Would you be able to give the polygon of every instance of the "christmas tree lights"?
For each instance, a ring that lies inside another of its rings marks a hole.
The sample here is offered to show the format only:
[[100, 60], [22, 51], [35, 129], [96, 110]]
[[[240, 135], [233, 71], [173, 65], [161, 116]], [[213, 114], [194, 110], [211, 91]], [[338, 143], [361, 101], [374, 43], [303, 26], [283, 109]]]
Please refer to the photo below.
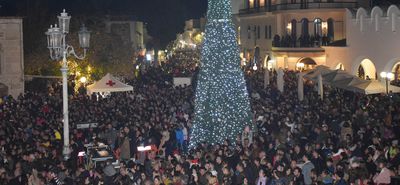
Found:
[[208, 0], [207, 21], [204, 41], [201, 54], [201, 64], [199, 73], [195, 98], [195, 113], [192, 130], [190, 137], [190, 147], [193, 148], [199, 143], [204, 141], [210, 144], [214, 144], [223, 143], [224, 139], [229, 139], [233, 142], [238, 134], [240, 134], [245, 126], [251, 124], [251, 112], [249, 98], [243, 73], [240, 67], [240, 57], [236, 37], [236, 32], [231, 19], [231, 4], [230, 0]]

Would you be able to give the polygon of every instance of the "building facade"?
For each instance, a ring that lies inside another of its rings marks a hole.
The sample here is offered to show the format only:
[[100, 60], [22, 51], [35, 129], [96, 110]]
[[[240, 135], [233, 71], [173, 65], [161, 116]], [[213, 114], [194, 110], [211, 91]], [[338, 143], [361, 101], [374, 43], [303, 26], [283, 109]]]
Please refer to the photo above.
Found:
[[2, 17], [0, 20], [0, 98], [6, 95], [11, 95], [16, 99], [20, 94], [24, 92], [24, 73], [23, 40], [23, 22], [22, 18], [6, 17]]
[[391, 5], [390, 7], [386, 8], [375, 7], [368, 11], [367, 9], [361, 8], [353, 11], [349, 10], [346, 11], [347, 23], [346, 27], [347, 35], [347, 45], [344, 47], [324, 47], [327, 54], [326, 61], [326, 65], [332, 68], [341, 68], [354, 75], [364, 78], [379, 79], [380, 73], [383, 72], [392, 72], [394, 75], [396, 80], [399, 80], [400, 66], [400, 55], [399, 51], [400, 45], [400, 11], [397, 5]]
[[118, 35], [119, 35], [124, 38], [129, 38], [129, 40], [125, 39], [122, 40], [124, 40], [131, 43], [124, 43], [127, 44], [131, 44], [133, 49], [138, 52], [146, 48], [145, 46], [146, 40], [147, 40], [149, 36], [148, 37], [147, 29], [144, 23], [140, 21], [135, 21], [134, 17], [128, 16], [107, 16], [107, 19], [105, 20], [106, 28], [106, 32], [108, 33], [112, 33]]
[[316, 65], [326, 65], [333, 69], [340, 69], [364, 79], [380, 79], [380, 72], [393, 72], [395, 81], [400, 82], [400, 55], [398, 51], [400, 47], [400, 11], [398, 5], [393, 5], [385, 7], [368, 7], [368, 1], [354, 0], [245, 0], [236, 16], [238, 20], [239, 41], [241, 48], [241, 55], [244, 61], [250, 61], [250, 65], [258, 65], [262, 67], [296, 69], [304, 69], [311, 68]]
[[185, 24], [183, 33], [181, 33], [177, 34], [177, 37], [176, 44], [178, 48], [188, 48], [195, 49], [197, 45], [201, 43], [205, 30], [206, 20], [205, 18], [201, 18], [199, 19], [192, 19], [185, 21]]
[[323, 46], [334, 45], [345, 45], [346, 37], [346, 8], [355, 8], [360, 6], [358, 0], [258, 0], [245, 0], [241, 5], [239, 12], [236, 16], [239, 20], [238, 26], [239, 38], [239, 42], [241, 49], [241, 55], [244, 61], [250, 61], [254, 65], [260, 65], [266, 67], [296, 69], [299, 63], [303, 63], [305, 68], [310, 68], [315, 65], [326, 65], [326, 52]]

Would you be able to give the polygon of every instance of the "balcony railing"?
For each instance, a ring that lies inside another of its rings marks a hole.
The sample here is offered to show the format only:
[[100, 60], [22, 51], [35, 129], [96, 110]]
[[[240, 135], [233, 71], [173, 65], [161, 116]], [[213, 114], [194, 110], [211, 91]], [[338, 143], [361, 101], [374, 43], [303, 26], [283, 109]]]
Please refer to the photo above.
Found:
[[248, 8], [242, 9], [238, 12], [241, 14], [248, 14], [262, 12], [266, 12], [279, 11], [288, 10], [309, 9], [325, 9], [346, 8], [355, 8], [358, 6], [357, 2], [307, 2], [305, 3], [290, 3], [274, 4], [270, 6], [257, 7], [253, 8]]
[[331, 39], [326, 36], [317, 36], [317, 37], [310, 35], [306, 35], [298, 37], [286, 35], [276, 35], [274, 36], [272, 45], [276, 48], [318, 48], [322, 46], [327, 46], [331, 43], [332, 43]]

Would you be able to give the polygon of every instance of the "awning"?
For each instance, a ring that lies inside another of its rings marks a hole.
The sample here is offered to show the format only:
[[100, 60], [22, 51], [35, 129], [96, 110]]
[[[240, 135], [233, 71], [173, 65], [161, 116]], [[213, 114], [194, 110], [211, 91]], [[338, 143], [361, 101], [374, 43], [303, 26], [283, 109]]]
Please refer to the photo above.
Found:
[[87, 87], [88, 93], [101, 92], [116, 92], [133, 91], [133, 87], [129, 85], [123, 83], [116, 78], [110, 74], [108, 73], [109, 74], [105, 75], [102, 79]]

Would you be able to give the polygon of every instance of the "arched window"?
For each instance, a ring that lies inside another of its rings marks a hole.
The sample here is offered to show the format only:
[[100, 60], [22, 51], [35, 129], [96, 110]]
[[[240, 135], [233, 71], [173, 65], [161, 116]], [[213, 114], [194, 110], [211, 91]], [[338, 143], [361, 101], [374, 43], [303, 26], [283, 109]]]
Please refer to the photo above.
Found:
[[265, 1], [267, 0], [260, 0], [260, 7], [265, 7]]
[[394, 85], [400, 86], [400, 83], [398, 83], [400, 80], [400, 61], [398, 62], [394, 65], [392, 69], [392, 73], [394, 74], [394, 78], [393, 80], [397, 83]]
[[363, 79], [376, 79], [377, 75], [376, 73], [376, 69], [374, 64], [371, 60], [367, 59], [364, 59], [360, 64], [357, 73], [358, 77], [362, 78]]
[[295, 39], [297, 39], [297, 22], [294, 18], [291, 22], [291, 37]]
[[314, 35], [315, 37], [320, 36], [322, 36], [322, 20], [320, 18], [316, 18], [314, 21]]
[[249, 6], [247, 6], [251, 9], [256, 7], [254, 6], [255, 4], [255, 0], [249, 0], [248, 3]]
[[334, 40], [334, 20], [331, 18], [330, 17], [327, 21], [328, 31], [327, 29], [327, 34], [328, 38], [332, 41]]
[[302, 36], [310, 35], [309, 34], [309, 32], [308, 27], [309, 23], [308, 19], [304, 18], [301, 20], [302, 27], [301, 30], [302, 30], [301, 32]]

